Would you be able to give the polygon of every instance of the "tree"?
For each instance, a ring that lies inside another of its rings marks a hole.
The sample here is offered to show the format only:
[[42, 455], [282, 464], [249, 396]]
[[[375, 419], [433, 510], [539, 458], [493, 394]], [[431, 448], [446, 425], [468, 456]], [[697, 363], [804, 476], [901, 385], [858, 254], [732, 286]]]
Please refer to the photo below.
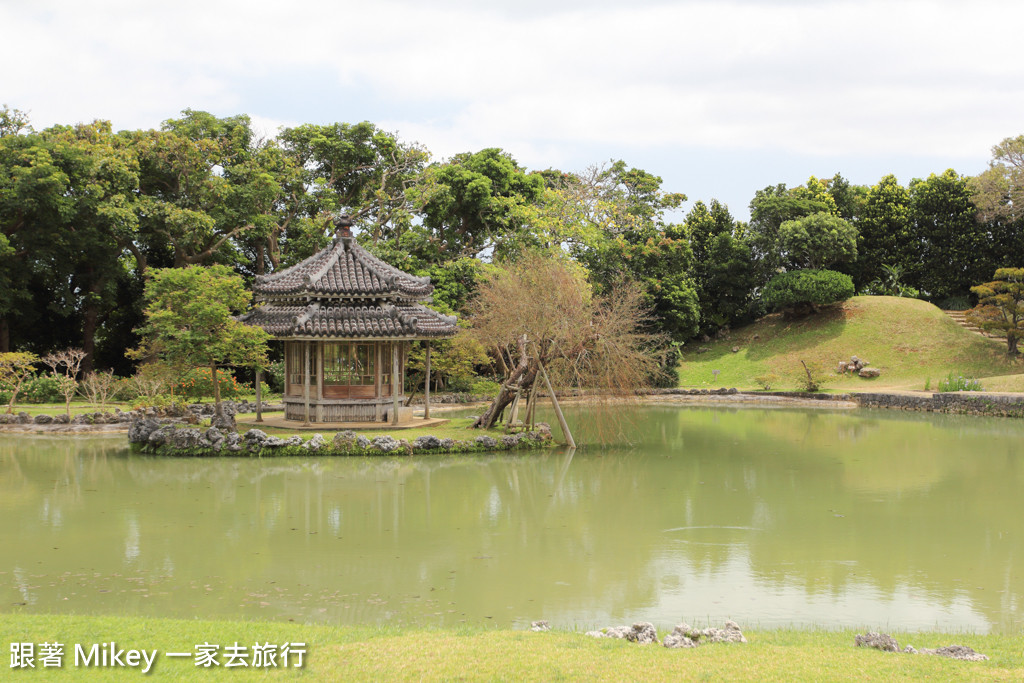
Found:
[[0, 351], [16, 343], [29, 344], [41, 350], [65, 345], [78, 336], [89, 366], [93, 361], [94, 340], [106, 314], [113, 309], [116, 289], [128, 276], [119, 259], [135, 238], [134, 194], [137, 187], [137, 166], [132, 152], [120, 146], [107, 121], [73, 126], [55, 126], [39, 133], [13, 134], [0, 137], [0, 252], [9, 252], [0, 263], [0, 312]]
[[[625, 278], [641, 285], [645, 303], [652, 312], [651, 329], [680, 343], [696, 334], [700, 318], [698, 296], [692, 273], [695, 260], [682, 226], [665, 223], [665, 212], [678, 207], [686, 198], [684, 194], [663, 191], [661, 178], [641, 169], [632, 168], [620, 160], [601, 167], [592, 167], [580, 174], [569, 174], [551, 170], [542, 173], [548, 188], [544, 196], [532, 208], [530, 236], [541, 249], [565, 250], [588, 269], [591, 283], [599, 295], [609, 293]], [[667, 357], [669, 364], [664, 370], [674, 376], [675, 360]], [[678, 379], [666, 378], [674, 385]]]
[[447, 162], [428, 167], [420, 184], [410, 190], [410, 194], [422, 212], [422, 226], [428, 230], [427, 248], [443, 261], [463, 256], [476, 256], [490, 247], [500, 252], [504, 243], [525, 227], [521, 208], [539, 199], [544, 187], [544, 179], [539, 175], [526, 173], [508, 153], [496, 148], [488, 148], [476, 153], [457, 154]]
[[977, 221], [967, 178], [959, 175], [951, 168], [940, 174], [932, 174], [925, 180], [913, 179], [909, 188], [913, 226], [912, 242], [920, 245], [920, 254], [907, 276], [910, 283], [927, 294], [930, 300], [941, 303], [946, 297], [967, 296], [972, 284], [983, 280], [995, 269], [989, 259], [991, 253], [987, 229]]
[[421, 145], [402, 142], [395, 134], [381, 130], [367, 120], [358, 124], [336, 123], [325, 125], [308, 124], [283, 130], [279, 136], [282, 146], [302, 172], [303, 182], [308, 189], [306, 214], [312, 216], [322, 213], [347, 213], [359, 228], [366, 232], [374, 243], [384, 240], [399, 241], [403, 233], [413, 224], [415, 207], [412, 197], [431, 154]]
[[914, 265], [920, 261], [921, 246], [915, 238], [908, 190], [900, 184], [894, 175], [888, 174], [868, 190], [861, 216], [858, 223], [857, 261], [852, 267], [855, 284], [860, 290], [873, 281], [884, 277], [883, 263], [899, 269], [902, 274], [909, 273]]
[[516, 396], [528, 394], [543, 367], [556, 385], [593, 388], [620, 394], [630, 394], [657, 369], [659, 362], [656, 353], [662, 340], [643, 329], [649, 316], [638, 287], [625, 282], [604, 296], [595, 296], [581, 269], [570, 262], [534, 251], [497, 270], [481, 284], [472, 307], [471, 332], [495, 357], [504, 378], [499, 395], [474, 424], [478, 427], [491, 427]]
[[759, 284], [766, 282], [782, 267], [786, 265], [784, 255], [779, 250], [779, 230], [783, 223], [817, 213], [838, 214], [838, 208], [835, 200], [823, 183], [812, 176], [805, 187], [787, 188], [785, 184], [770, 186], [756, 192], [750, 204], [751, 218], [748, 229], [749, 240], [758, 269]]
[[6, 352], [0, 354], [0, 387], [11, 393], [6, 412], [12, 414], [19, 393], [23, 385], [33, 373], [35, 364], [39, 359], [35, 354], [28, 352]]
[[743, 225], [734, 221], [726, 206], [713, 199], [710, 208], [701, 201], [696, 202], [685, 218], [685, 229], [693, 256], [693, 276], [700, 308], [700, 332], [711, 334], [740, 320], [749, 310], [755, 283], [755, 276], [752, 252], [743, 235]]
[[1018, 354], [1018, 342], [1024, 335], [1024, 268], [1001, 268], [996, 270], [993, 281], [972, 287], [971, 291], [979, 297], [979, 304], [968, 312], [968, 318], [983, 329], [1005, 337], [1007, 341], [1007, 354], [1012, 355]]
[[66, 415], [70, 418], [70, 403], [78, 388], [77, 376], [84, 360], [87, 356], [86, 352], [81, 349], [69, 348], [49, 354], [41, 359], [41, 362], [50, 367], [51, 377], [56, 381], [59, 391], [65, 398]]
[[250, 298], [241, 278], [225, 266], [216, 265], [205, 268], [196, 266], [173, 269], [153, 269], [146, 284], [146, 324], [140, 329], [146, 349], [172, 365], [181, 368], [205, 367], [209, 369], [213, 386], [217, 415], [223, 415], [216, 368], [231, 365], [263, 368], [267, 363], [267, 333], [260, 328], [247, 325], [236, 320], [232, 315], [247, 308]]
[[1024, 135], [1013, 138], [1007, 138], [992, 148], [992, 158], [988, 169], [969, 181], [971, 197], [983, 221], [998, 217], [1007, 218], [1012, 222], [1024, 217]]
[[762, 293], [762, 299], [767, 310], [784, 310], [788, 316], [798, 317], [817, 312], [818, 307], [840, 302], [852, 297], [855, 291], [852, 280], [849, 275], [829, 270], [795, 270], [777, 274], [765, 287]]
[[798, 219], [785, 221], [780, 226], [778, 232], [778, 250], [786, 264], [799, 268], [820, 269], [842, 263], [853, 261], [857, 255], [857, 229], [847, 221], [837, 216], [822, 211]]

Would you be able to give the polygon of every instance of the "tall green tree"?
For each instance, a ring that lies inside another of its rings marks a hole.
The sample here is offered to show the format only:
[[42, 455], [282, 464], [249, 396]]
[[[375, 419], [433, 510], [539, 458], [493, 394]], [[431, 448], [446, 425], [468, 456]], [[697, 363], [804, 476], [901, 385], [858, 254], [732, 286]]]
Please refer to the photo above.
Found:
[[859, 291], [869, 283], [885, 276], [883, 265], [899, 268], [901, 273], [908, 273], [920, 259], [920, 244], [915, 238], [911, 212], [909, 191], [899, 183], [894, 174], [885, 176], [867, 192], [861, 216], [858, 222], [857, 260], [852, 269], [855, 283]]
[[537, 200], [543, 192], [544, 179], [536, 174], [528, 174], [508, 153], [496, 148], [488, 148], [476, 153], [457, 154], [446, 162], [428, 167], [420, 184], [410, 190], [410, 195], [420, 208], [425, 239], [421, 242], [420, 251], [427, 258], [449, 260], [463, 256], [476, 256], [491, 248], [500, 256], [507, 252], [506, 245], [516, 242], [515, 236], [526, 228], [523, 208]]
[[[292, 159], [279, 150], [276, 142], [258, 139], [252, 131], [250, 119], [244, 115], [220, 118], [206, 112], [185, 109], [180, 119], [168, 119], [160, 130], [123, 133], [124, 143], [136, 151], [140, 166], [138, 213], [142, 239], [135, 255], [141, 272], [155, 259], [156, 265], [180, 267], [193, 264], [241, 263], [248, 272], [263, 273], [267, 257], [273, 262], [277, 236], [294, 214], [295, 207], [302, 207], [303, 180]], [[242, 248], [248, 243], [248, 254]]]
[[301, 172], [306, 189], [304, 214], [312, 218], [323, 213], [342, 212], [349, 214], [357, 227], [367, 234], [373, 244], [390, 239], [396, 248], [402, 236], [416, 220], [415, 189], [421, 181], [424, 169], [430, 158], [429, 152], [421, 145], [401, 141], [396, 134], [381, 130], [372, 123], [365, 121], [357, 124], [337, 123], [326, 125], [307, 124], [283, 130], [278, 137], [283, 148]]
[[41, 132], [0, 137], [0, 234], [4, 234], [0, 250], [8, 253], [0, 259], [0, 278], [6, 285], [0, 293], [0, 347], [9, 347], [12, 323], [21, 342], [36, 344], [40, 351], [78, 341], [86, 353], [84, 368], [92, 370], [96, 334], [108, 313], [115, 307], [114, 292], [128, 275], [120, 260], [135, 239], [137, 220], [133, 209], [138, 169], [131, 151], [118, 146], [107, 121], [73, 126], [56, 126]]
[[920, 255], [907, 277], [911, 284], [927, 293], [929, 299], [940, 303], [949, 297], [966, 296], [973, 284], [984, 280], [994, 269], [989, 259], [991, 251], [986, 228], [976, 220], [976, 210], [972, 202], [968, 179], [950, 168], [941, 174], [932, 174], [926, 179], [913, 179], [909, 188], [911, 215], [913, 226], [912, 242], [920, 246]]
[[144, 340], [144, 350], [157, 356], [174, 367], [183, 368], [203, 367], [209, 369], [214, 392], [217, 414], [222, 414], [220, 390], [216, 372], [218, 367], [237, 366], [261, 368], [267, 366], [267, 333], [260, 328], [241, 323], [232, 316], [248, 308], [250, 297], [241, 277], [222, 264], [208, 267], [190, 266], [185, 268], [153, 269], [146, 284], [146, 323], [140, 330]]
[[700, 333], [711, 334], [742, 319], [749, 311], [756, 282], [752, 252], [744, 237], [742, 224], [734, 220], [727, 207], [713, 199], [709, 207], [701, 201], [696, 202], [685, 218], [684, 226], [693, 256], [693, 277], [700, 309]]

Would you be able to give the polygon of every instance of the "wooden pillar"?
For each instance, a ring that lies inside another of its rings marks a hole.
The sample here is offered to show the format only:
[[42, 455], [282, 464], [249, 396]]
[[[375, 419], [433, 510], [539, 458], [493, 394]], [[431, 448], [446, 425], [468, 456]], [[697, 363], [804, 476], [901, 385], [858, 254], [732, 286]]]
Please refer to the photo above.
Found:
[[262, 415], [262, 396], [261, 392], [262, 376], [262, 369], [256, 369], [255, 378], [256, 410], [256, 422], [263, 422]]
[[399, 392], [400, 381], [399, 374], [399, 348], [400, 342], [396, 341], [392, 344], [392, 364], [391, 387], [393, 403], [391, 420], [392, 424], [398, 424], [398, 416], [400, 403]]
[[323, 397], [323, 342], [317, 342], [316, 349], [316, 358], [315, 362], [317, 378], [316, 384], [317, 388], [316, 396], [317, 400], [317, 404], [315, 414], [318, 422], [323, 422], [323, 405], [322, 401]]
[[375, 406], [375, 422], [383, 422], [383, 405], [380, 399], [383, 397], [383, 383], [382, 378], [383, 374], [383, 355], [382, 351], [383, 343], [378, 341], [374, 343], [375, 391], [375, 397], [377, 400]]
[[304, 411], [304, 420], [303, 424], [307, 427], [310, 423], [310, 381], [311, 359], [311, 342], [307, 340], [304, 345]]
[[425, 362], [425, 386], [424, 388], [425, 396], [424, 420], [428, 420], [430, 417], [430, 396], [431, 368], [430, 364], [431, 360], [431, 349], [430, 342], [426, 341]]

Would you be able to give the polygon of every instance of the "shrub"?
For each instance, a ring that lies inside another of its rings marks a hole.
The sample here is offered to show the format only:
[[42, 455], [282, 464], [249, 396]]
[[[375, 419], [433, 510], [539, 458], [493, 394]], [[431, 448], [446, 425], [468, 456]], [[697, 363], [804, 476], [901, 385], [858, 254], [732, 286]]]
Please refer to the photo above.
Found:
[[820, 390], [824, 382], [823, 375], [819, 368], [813, 365], [809, 367], [802, 359], [800, 364], [803, 366], [804, 374], [799, 376], [798, 383], [802, 390], [808, 392], [816, 392]]
[[754, 377], [754, 380], [761, 389], [768, 392], [772, 387], [776, 385], [779, 379], [779, 376], [771, 372], [770, 372]]
[[481, 379], [472, 383], [470, 387], [470, 393], [474, 395], [497, 395], [500, 390], [500, 384], [492, 380]]
[[53, 376], [49, 374], [41, 374], [33, 377], [26, 382], [22, 390], [21, 395], [26, 403], [38, 404], [63, 402], [64, 398], [59, 381]]
[[966, 378], [960, 375], [950, 372], [946, 378], [939, 380], [937, 388], [938, 392], [973, 391], [982, 391], [983, 388], [978, 379], [972, 378]]
[[855, 291], [852, 279], [849, 275], [829, 270], [797, 270], [776, 274], [765, 287], [762, 293], [762, 299], [767, 309], [775, 311], [781, 310], [793, 315], [805, 315], [816, 311], [817, 307], [840, 302], [848, 299], [853, 296]]
[[[204, 397], [213, 397], [214, 393], [209, 368], [194, 368], [188, 372], [178, 384], [176, 390], [182, 397], [191, 400], [199, 400]], [[216, 371], [222, 399], [234, 398], [242, 393], [243, 388], [229, 371], [218, 368]]]

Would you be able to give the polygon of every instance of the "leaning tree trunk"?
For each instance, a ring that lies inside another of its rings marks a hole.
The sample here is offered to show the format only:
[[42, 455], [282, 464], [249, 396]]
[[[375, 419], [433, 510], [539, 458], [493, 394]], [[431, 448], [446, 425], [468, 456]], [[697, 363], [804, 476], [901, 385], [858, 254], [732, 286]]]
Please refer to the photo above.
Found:
[[526, 352], [527, 337], [523, 335], [516, 341], [519, 352], [519, 360], [511, 371], [508, 378], [502, 385], [498, 395], [484, 413], [473, 424], [473, 428], [492, 428], [502, 412], [513, 400], [518, 393], [529, 390], [536, 378], [537, 371], [536, 361], [529, 358]]

